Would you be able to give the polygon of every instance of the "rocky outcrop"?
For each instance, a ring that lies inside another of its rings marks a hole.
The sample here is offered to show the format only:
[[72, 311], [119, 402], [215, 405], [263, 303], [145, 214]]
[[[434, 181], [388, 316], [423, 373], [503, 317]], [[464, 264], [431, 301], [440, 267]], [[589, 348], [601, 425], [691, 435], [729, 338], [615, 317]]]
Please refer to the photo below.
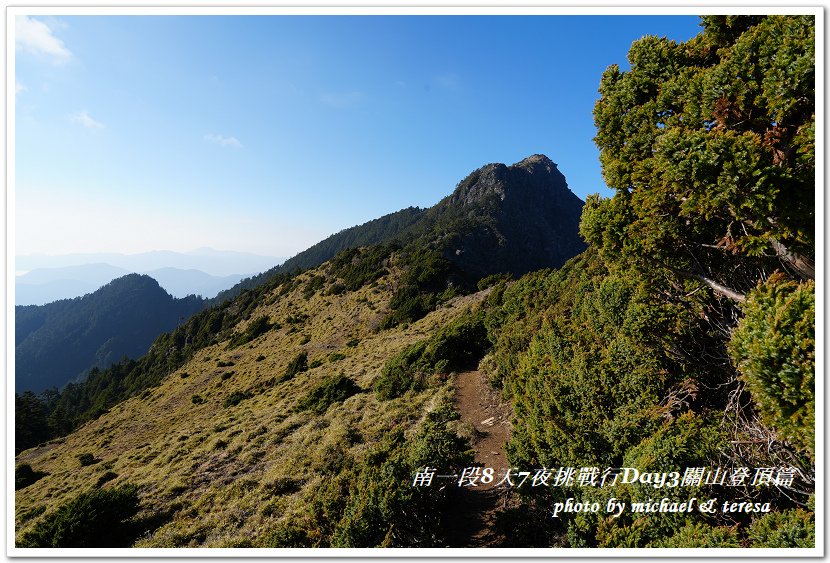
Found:
[[570, 258], [585, 250], [586, 245], [579, 235], [579, 221], [584, 202], [571, 192], [564, 176], [553, 161], [544, 155], [536, 154], [510, 166], [498, 163], [486, 165], [470, 174], [443, 203], [446, 213], [453, 213], [473, 219], [445, 249], [445, 255], [462, 270], [478, 278], [494, 273], [509, 272], [517, 276], [537, 269], [559, 267]]

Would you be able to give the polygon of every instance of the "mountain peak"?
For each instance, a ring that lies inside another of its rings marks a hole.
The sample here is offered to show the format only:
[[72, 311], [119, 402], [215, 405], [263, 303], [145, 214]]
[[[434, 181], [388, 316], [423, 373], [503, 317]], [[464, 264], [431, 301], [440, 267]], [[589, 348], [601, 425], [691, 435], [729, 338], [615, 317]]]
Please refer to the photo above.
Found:
[[[517, 275], [540, 268], [561, 266], [566, 260], [584, 250], [585, 245], [578, 235], [579, 223], [583, 202], [568, 188], [567, 181], [554, 162], [543, 154], [534, 154], [510, 166], [499, 163], [488, 164], [474, 171], [461, 181], [451, 196], [441, 203], [451, 213], [463, 218], [467, 225], [447, 257], [463, 270], [478, 278], [494, 273], [507, 272]], [[474, 218], [478, 220], [478, 231], [468, 228]]]
[[556, 164], [544, 154], [534, 154], [512, 165], [511, 168], [523, 168], [531, 170], [538, 168], [548, 169], [549, 170], [557, 168]]
[[510, 166], [500, 163], [489, 164], [474, 171], [461, 182], [451, 197], [452, 202], [463, 206], [478, 205], [490, 198], [494, 197], [502, 201], [513, 198], [528, 201], [541, 199], [546, 206], [565, 194], [573, 195], [568, 188], [565, 178], [559, 170], [556, 164], [543, 154], [534, 154]]

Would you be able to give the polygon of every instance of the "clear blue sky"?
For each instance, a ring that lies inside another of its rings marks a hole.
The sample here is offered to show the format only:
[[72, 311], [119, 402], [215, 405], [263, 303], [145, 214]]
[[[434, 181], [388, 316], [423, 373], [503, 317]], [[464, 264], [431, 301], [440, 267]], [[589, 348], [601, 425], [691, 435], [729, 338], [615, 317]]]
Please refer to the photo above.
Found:
[[396, 16], [164, 16], [33, 16], [16, 18], [16, 253], [137, 252], [158, 249], [184, 251], [203, 246], [278, 256], [292, 255], [338, 230], [408, 206], [433, 206], [471, 171], [488, 162], [513, 163], [533, 153], [544, 153], [557, 163], [575, 194], [609, 193], [602, 183], [591, 115], [602, 70], [614, 62], [625, 68], [630, 42], [648, 33], [684, 41], [699, 33], [699, 18], [688, 16]]

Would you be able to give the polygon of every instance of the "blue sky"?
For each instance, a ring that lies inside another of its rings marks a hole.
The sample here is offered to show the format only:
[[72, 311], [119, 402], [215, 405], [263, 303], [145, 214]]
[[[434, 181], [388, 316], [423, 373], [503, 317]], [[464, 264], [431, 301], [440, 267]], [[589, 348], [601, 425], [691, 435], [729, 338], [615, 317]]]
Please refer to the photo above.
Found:
[[162, 249], [185, 251], [202, 246], [289, 257], [334, 232], [408, 206], [433, 206], [471, 171], [488, 162], [513, 163], [533, 153], [544, 153], [557, 163], [575, 194], [609, 193], [602, 183], [591, 115], [602, 70], [615, 62], [624, 68], [630, 42], [648, 33], [685, 41], [700, 32], [698, 17], [682, 16], [37, 16], [16, 18], [16, 132], [15, 189], [16, 253], [135, 252]]

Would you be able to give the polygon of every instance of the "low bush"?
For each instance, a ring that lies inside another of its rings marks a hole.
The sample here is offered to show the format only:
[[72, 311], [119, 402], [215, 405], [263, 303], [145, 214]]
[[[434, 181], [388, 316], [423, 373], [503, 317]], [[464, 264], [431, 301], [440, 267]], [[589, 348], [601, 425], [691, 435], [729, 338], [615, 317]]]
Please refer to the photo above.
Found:
[[390, 399], [401, 395], [411, 388], [420, 389], [426, 376], [436, 373], [446, 373], [474, 368], [490, 347], [483, 315], [479, 312], [467, 314], [443, 328], [428, 339], [411, 345], [389, 360], [373, 384], [374, 391], [383, 399]]
[[273, 326], [267, 314], [262, 316], [258, 317], [249, 323], [246, 329], [243, 333], [236, 336], [232, 339], [228, 346], [230, 348], [237, 347], [253, 340], [270, 330]]
[[49, 513], [29, 531], [23, 535], [17, 543], [17, 547], [52, 548], [65, 548], [74, 547], [89, 548], [112, 547], [127, 547], [132, 543], [138, 532], [138, 528], [129, 521], [138, 512], [139, 502], [136, 486], [126, 486], [95, 490], [81, 494]]
[[47, 473], [38, 471], [34, 471], [30, 464], [25, 463], [15, 467], [15, 490], [20, 490], [36, 482], [40, 479], [49, 474]]
[[324, 412], [331, 404], [342, 401], [355, 394], [360, 391], [359, 386], [350, 378], [342, 374], [334, 376], [330, 376], [308, 392], [298, 405], [299, 410], [309, 410], [319, 413]]
[[93, 454], [89, 453], [84, 453], [76, 455], [81, 466], [87, 466], [92, 465], [97, 462]]
[[229, 408], [237, 405], [246, 399], [250, 397], [247, 393], [239, 391], [235, 391], [230, 395], [223, 401], [223, 408]]
[[308, 370], [308, 353], [303, 351], [293, 358], [289, 363], [280, 381], [286, 381], [292, 378], [298, 374]]
[[776, 429], [780, 436], [813, 454], [815, 438], [815, 291], [813, 282], [799, 283], [785, 280], [782, 275], [776, 274], [749, 293], [743, 308], [745, 315], [733, 333], [729, 346], [733, 360], [747, 385], [766, 425]]
[[118, 476], [115, 472], [111, 471], [107, 471], [99, 477], [96, 483], [96, 488], [100, 488], [104, 484], [114, 479]]
[[748, 536], [752, 542], [752, 547], [775, 548], [812, 548], [816, 546], [814, 513], [799, 509], [770, 513], [754, 521], [750, 527]]

